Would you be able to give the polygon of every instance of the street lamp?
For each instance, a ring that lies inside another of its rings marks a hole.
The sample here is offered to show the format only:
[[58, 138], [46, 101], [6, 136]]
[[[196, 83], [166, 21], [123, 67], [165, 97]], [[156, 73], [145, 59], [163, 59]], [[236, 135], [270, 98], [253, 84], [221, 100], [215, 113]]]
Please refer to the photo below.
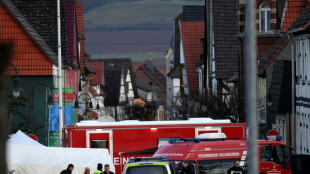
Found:
[[13, 80], [13, 84], [11, 89], [13, 92], [13, 96], [16, 97], [20, 96], [20, 92], [23, 90], [20, 86], [20, 79], [17, 77], [16, 76]]
[[[89, 97], [90, 98], [86, 98], [90, 100], [88, 108], [93, 109], [93, 104], [91, 100], [91, 98], [94, 98], [89, 95], [90, 94], [83, 93], [78, 96], [77, 95], [75, 92], [74, 94], [76, 98], [74, 105], [75, 110], [76, 109], [77, 109], [81, 108], [79, 106], [79, 97], [82, 97], [80, 96], [85, 95]], [[99, 105], [97, 102], [97, 106], [99, 109]], [[86, 100], [85, 98], [84, 101]], [[97, 98], [96, 100], [98, 100]]]
[[31, 105], [32, 103], [31, 107], [33, 110], [33, 98], [34, 90], [39, 86], [45, 86], [48, 91], [49, 91], [49, 95], [47, 101], [47, 105], [50, 110], [53, 106], [54, 105], [53, 96], [52, 96], [50, 88], [48, 87], [49, 86], [43, 83], [39, 83], [37, 84], [33, 87], [31, 92], [30, 95], [32, 96]]
[[9, 61], [9, 63], [13, 68], [15, 72], [16, 77], [13, 79], [13, 84], [11, 90], [13, 91], [13, 95], [14, 97], [18, 97], [19, 96], [21, 91], [23, 91], [23, 90], [20, 86], [20, 79], [18, 77], [18, 71], [16, 67], [11, 63]]
[[93, 97], [97, 102], [96, 106], [96, 110], [100, 110], [99, 101], [99, 99], [98, 99], [94, 97]]

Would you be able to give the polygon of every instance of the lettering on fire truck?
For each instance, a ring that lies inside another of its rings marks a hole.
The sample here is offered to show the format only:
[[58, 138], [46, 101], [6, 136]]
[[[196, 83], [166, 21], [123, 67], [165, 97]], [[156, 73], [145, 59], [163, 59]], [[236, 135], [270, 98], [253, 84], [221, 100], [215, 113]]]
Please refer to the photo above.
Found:
[[185, 154], [177, 153], [163, 153], [156, 155], [159, 156], [164, 156], [169, 157], [167, 156], [172, 157], [181, 157]]
[[198, 154], [198, 157], [201, 158], [205, 158], [220, 157], [236, 157], [234, 156], [239, 157], [240, 155], [240, 153], [238, 152], [234, 152], [230, 153], [220, 153], [204, 154]]

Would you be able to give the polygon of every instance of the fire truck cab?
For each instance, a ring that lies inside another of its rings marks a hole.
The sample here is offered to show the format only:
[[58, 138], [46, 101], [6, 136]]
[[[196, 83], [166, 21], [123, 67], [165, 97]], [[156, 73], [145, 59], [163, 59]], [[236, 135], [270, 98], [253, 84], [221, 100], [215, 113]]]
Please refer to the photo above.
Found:
[[[180, 169], [180, 161], [186, 161], [193, 166], [194, 166], [196, 174], [226, 174], [228, 169], [233, 166], [235, 160], [240, 161], [240, 166], [246, 170], [247, 166], [247, 142], [244, 140], [233, 140], [225, 139], [222, 134], [218, 139], [214, 134], [209, 138], [199, 138], [179, 139], [177, 138], [169, 139], [169, 144], [163, 145], [156, 151], [153, 157], [157, 157], [166, 156], [169, 160], [173, 173], [177, 174]], [[262, 140], [258, 141], [259, 145], [259, 156], [260, 174], [269, 174], [273, 173], [282, 174], [291, 174], [289, 162], [289, 152], [283, 141], [281, 141], [280, 136], [275, 140]]]

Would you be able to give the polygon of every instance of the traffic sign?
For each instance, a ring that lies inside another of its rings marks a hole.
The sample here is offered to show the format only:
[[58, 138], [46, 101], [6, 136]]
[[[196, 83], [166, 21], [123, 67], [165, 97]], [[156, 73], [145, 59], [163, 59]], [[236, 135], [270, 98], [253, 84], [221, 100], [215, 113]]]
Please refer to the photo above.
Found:
[[37, 141], [38, 141], [38, 139], [35, 135], [31, 134], [27, 135], [34, 140]]

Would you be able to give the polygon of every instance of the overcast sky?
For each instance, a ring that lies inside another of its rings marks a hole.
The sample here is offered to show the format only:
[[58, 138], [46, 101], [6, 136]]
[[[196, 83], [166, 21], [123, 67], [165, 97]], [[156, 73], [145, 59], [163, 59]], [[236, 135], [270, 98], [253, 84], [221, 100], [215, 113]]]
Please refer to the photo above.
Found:
[[84, 19], [86, 42], [86, 50], [91, 54], [126, 54], [127, 52], [134, 53], [157, 52], [164, 52], [168, 49], [173, 29], [173, 18], [179, 14], [182, 10], [183, 5], [204, 5], [204, 0], [79, 0], [84, 3]]

